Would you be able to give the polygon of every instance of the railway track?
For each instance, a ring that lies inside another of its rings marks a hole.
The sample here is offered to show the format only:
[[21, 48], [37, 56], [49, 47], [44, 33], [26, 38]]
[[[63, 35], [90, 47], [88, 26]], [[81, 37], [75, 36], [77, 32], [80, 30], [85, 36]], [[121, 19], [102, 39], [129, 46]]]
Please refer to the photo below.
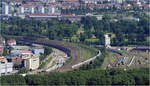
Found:
[[42, 39], [40, 39], [36, 40], [38, 39], [34, 40], [25, 39], [23, 40], [17, 40], [20, 41], [32, 43], [39, 44], [52, 47], [60, 50], [64, 52], [70, 57], [72, 58], [72, 61], [69, 63], [65, 65], [57, 70], [54, 71], [57, 72], [63, 72], [73, 70], [72, 67], [74, 65], [81, 62], [86, 60], [84, 56], [83, 57], [83, 53], [84, 49], [78, 46], [68, 43], [66, 43], [54, 40]]

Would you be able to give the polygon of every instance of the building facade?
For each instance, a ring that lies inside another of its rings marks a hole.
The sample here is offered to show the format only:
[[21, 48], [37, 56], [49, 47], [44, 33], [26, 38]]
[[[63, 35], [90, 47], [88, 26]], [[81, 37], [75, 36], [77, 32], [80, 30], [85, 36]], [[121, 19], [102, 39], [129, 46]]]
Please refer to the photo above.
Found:
[[110, 44], [110, 38], [108, 34], [106, 34], [104, 35], [105, 39], [105, 47], [107, 48], [111, 47]]
[[11, 74], [11, 73], [13, 70], [13, 63], [12, 62], [8, 62], [6, 58], [4, 57], [0, 57], [0, 76], [3, 75], [7, 75]]
[[39, 57], [37, 56], [32, 56], [32, 57], [24, 60], [24, 67], [26, 67], [26, 68], [34, 70], [38, 68], [39, 66]]

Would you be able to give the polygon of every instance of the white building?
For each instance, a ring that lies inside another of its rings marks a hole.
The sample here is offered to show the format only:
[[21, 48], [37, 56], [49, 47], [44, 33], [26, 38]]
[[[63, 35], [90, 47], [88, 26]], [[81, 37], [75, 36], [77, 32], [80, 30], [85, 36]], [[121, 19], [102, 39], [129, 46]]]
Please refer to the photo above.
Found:
[[97, 1], [99, 0], [84, 0], [82, 1], [86, 4], [97, 4]]
[[9, 7], [6, 3], [5, 5], [5, 15], [8, 15], [9, 13]]
[[38, 6], [37, 9], [39, 10], [37, 10], [40, 15], [41, 13], [44, 14], [45, 13], [45, 9], [44, 6]]
[[24, 7], [22, 6], [19, 7], [19, 12], [20, 14], [24, 14]]
[[16, 40], [14, 39], [9, 39], [11, 40], [7, 40], [7, 44], [10, 46], [12, 46], [16, 45]]
[[44, 14], [45, 13], [45, 9], [42, 5], [41, 9], [41, 13]]
[[13, 63], [12, 62], [8, 62], [6, 58], [4, 57], [0, 57], [0, 76], [3, 75], [7, 75], [11, 74], [11, 73], [13, 70]]
[[39, 66], [39, 57], [35, 56], [31, 56], [31, 57], [24, 60], [24, 65], [26, 68], [34, 70], [38, 68]]
[[30, 7], [31, 13], [34, 14], [34, 7]]
[[110, 44], [110, 36], [109, 38], [108, 34], [104, 35], [105, 37], [105, 47], [107, 48], [111, 47]]
[[57, 1], [55, 0], [39, 0], [45, 3], [55, 3]]
[[5, 3], [3, 3], [2, 6], [2, 12], [3, 14], [8, 15], [9, 13], [9, 5]]
[[53, 6], [48, 6], [50, 7], [46, 7], [45, 12], [47, 14], [58, 14], [59, 12], [58, 8], [57, 8]]
[[51, 11], [53, 15], [55, 12], [55, 8], [53, 7], [50, 9], [53, 11]]
[[123, 3], [124, 0], [111, 0], [111, 2], [120, 4]]

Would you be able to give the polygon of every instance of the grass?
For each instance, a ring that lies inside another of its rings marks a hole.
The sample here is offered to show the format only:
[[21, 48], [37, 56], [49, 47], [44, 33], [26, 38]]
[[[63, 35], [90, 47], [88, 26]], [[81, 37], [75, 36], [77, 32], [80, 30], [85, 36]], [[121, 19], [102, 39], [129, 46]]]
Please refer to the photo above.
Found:
[[84, 49], [83, 53], [83, 57], [84, 56], [86, 60], [91, 58], [97, 54], [97, 49], [90, 47], [86, 45], [80, 44], [77, 45]]
[[77, 37], [73, 37], [69, 38], [64, 38], [63, 41], [67, 42], [71, 42], [69, 41], [74, 42], [80, 42], [79, 38]]
[[52, 66], [56, 65], [56, 63], [55, 60], [49, 68], [54, 67]]
[[65, 65], [69, 64], [72, 60], [72, 57], [71, 57], [65, 62], [64, 66]]
[[94, 42], [92, 43], [97, 42], [100, 40], [96, 38], [92, 38], [90, 39], [85, 39], [86, 42]]
[[80, 35], [80, 33], [84, 33], [84, 26], [82, 24], [81, 27], [78, 29], [77, 34]]
[[48, 64], [52, 59], [52, 57], [49, 58], [44, 62], [41, 64], [39, 68], [40, 68], [40, 69], [45, 67], [47, 63]]
[[90, 47], [86, 45], [80, 44], [77, 45], [81, 47], [81, 48], [89, 50], [91, 52], [95, 53], [96, 54], [97, 53], [97, 49], [95, 48]]
[[47, 61], [46, 59], [46, 63], [49, 63], [52, 59], [52, 57], [50, 57]]
[[150, 36], [149, 36], [146, 38], [147, 42], [150, 42]]
[[78, 46], [82, 48], [83, 50], [84, 48], [83, 53], [83, 55], [85, 59], [87, 59], [91, 58], [96, 55], [97, 55], [97, 51], [99, 51], [97, 49], [83, 44], [79, 43], [78, 44], [76, 43], [68, 43], [71, 44], [73, 46]]
[[109, 59], [107, 56], [104, 60], [104, 61], [101, 66], [102, 69], [106, 69], [104, 68], [107, 67]]
[[23, 36], [18, 36], [10, 35], [6, 35], [2, 34], [2, 35], [4, 38], [13, 39], [23, 39]]
[[92, 56], [90, 52], [89, 54], [87, 50], [84, 50], [83, 52], [83, 56], [84, 56], [86, 60], [91, 58]]
[[112, 63], [114, 63], [117, 59], [118, 56], [120, 56], [112, 53], [110, 53], [109, 56], [109, 58], [113, 58], [109, 61]]

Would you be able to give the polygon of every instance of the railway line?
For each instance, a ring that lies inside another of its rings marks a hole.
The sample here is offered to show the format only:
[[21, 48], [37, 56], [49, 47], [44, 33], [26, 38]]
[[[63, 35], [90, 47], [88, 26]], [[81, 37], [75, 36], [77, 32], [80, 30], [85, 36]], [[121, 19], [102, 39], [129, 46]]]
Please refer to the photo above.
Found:
[[23, 40], [17, 40], [19, 41], [32, 43], [39, 44], [52, 47], [60, 50], [64, 52], [68, 55], [68, 57], [72, 58], [71, 62], [63, 66], [57, 70], [54, 71], [56, 72], [63, 72], [73, 70], [72, 66], [82, 62], [86, 60], [83, 54], [84, 49], [78, 46], [68, 43], [66, 43], [54, 40], [42, 39], [35, 39], [37, 40], [31, 39], [25, 39]]

